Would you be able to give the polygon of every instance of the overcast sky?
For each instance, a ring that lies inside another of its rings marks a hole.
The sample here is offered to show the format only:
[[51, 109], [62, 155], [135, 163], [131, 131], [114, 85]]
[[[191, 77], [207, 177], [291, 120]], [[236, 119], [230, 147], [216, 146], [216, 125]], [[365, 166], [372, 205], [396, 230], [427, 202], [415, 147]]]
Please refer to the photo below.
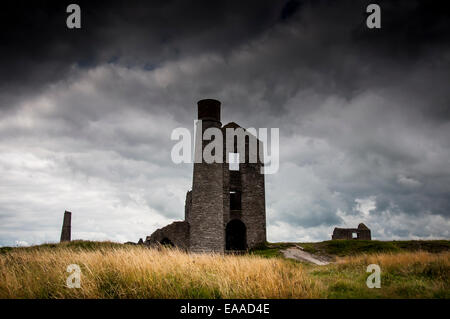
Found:
[[[114, 2], [56, 1], [35, 2], [15, 1], [3, 5], [0, 16], [0, 245], [22, 245], [59, 241], [64, 210], [72, 211], [72, 239], [136, 241], [174, 220], [183, 220], [185, 193], [191, 188], [192, 164], [172, 164], [170, 134], [175, 127], [193, 128], [197, 100], [214, 97], [222, 102], [222, 123], [234, 121], [244, 127], [280, 127], [280, 168], [277, 174], [266, 176], [266, 204], [268, 241], [313, 241], [330, 239], [334, 226], [355, 227], [362, 221], [371, 229], [374, 240], [450, 238], [450, 12], [438, 1], [376, 1], [381, 7], [381, 30], [366, 28], [366, 5], [374, 1], [258, 1], [186, 1]], [[82, 30], [69, 30], [66, 26], [66, 5], [74, 2], [81, 5]]]

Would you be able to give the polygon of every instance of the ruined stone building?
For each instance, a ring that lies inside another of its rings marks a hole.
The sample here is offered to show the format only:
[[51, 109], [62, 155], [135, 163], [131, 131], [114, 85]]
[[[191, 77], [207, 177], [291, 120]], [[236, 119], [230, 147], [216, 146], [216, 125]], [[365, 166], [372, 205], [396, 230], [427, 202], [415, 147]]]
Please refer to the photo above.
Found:
[[371, 232], [369, 228], [365, 225], [363, 223], [359, 223], [358, 228], [335, 228], [332, 235], [332, 240], [341, 239], [345, 239], [352, 240], [350, 239], [365, 240], [371, 240]]
[[[244, 129], [245, 135], [244, 148], [246, 153], [242, 155], [242, 148], [238, 147], [239, 143], [236, 137], [231, 142], [236, 153], [226, 154], [226, 128], [240, 129], [240, 126], [233, 122], [222, 126], [221, 119], [221, 102], [211, 99], [206, 99], [198, 102], [198, 119], [202, 122], [202, 130], [196, 129], [196, 140], [201, 137], [207, 128], [212, 127], [220, 129], [223, 135], [223, 163], [207, 163], [201, 157], [203, 150], [211, 141], [202, 141], [201, 148], [195, 149], [195, 157], [202, 160], [194, 162], [192, 190], [187, 192], [185, 204], [185, 221], [177, 221], [155, 231], [151, 236], [147, 236], [145, 244], [149, 245], [158, 243], [172, 245], [196, 252], [220, 252], [242, 250], [248, 249], [266, 241], [265, 187], [264, 182], [264, 174], [261, 173], [262, 163], [261, 157], [257, 156], [257, 161], [249, 161], [249, 155], [256, 150], [248, 145], [257, 145], [256, 152], [261, 153], [263, 145], [257, 138]], [[226, 160], [227, 156], [238, 158], [241, 162], [237, 165], [230, 165]]]

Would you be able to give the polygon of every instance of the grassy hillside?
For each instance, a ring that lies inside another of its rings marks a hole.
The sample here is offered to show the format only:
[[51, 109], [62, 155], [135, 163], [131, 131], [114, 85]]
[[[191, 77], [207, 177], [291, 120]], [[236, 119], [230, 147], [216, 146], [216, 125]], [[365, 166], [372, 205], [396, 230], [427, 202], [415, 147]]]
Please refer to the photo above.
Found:
[[446, 240], [434, 240], [426, 241], [422, 240], [412, 241], [403, 241], [349, 240], [332, 240], [328, 241], [309, 243], [268, 243], [253, 250], [252, 252], [257, 255], [269, 257], [281, 257], [280, 250], [297, 244], [303, 248], [307, 252], [318, 255], [323, 255], [329, 257], [335, 257], [354, 256], [362, 254], [387, 253], [412, 252], [419, 251], [423, 251], [432, 253], [436, 253], [450, 251], [450, 241]]
[[[363, 244], [325, 242], [310, 244], [307, 249], [327, 253], [334, 252], [340, 256], [349, 251], [349, 245], [358, 245], [356, 249], [365, 253], [359, 254], [350, 251], [352, 256], [336, 257], [336, 263], [325, 266], [319, 266], [297, 262], [279, 257], [279, 250], [293, 244], [284, 243], [263, 247], [258, 252], [274, 258], [266, 258], [253, 254], [239, 256], [206, 254], [188, 254], [177, 250], [165, 249], [151, 249], [140, 246], [93, 242], [78, 241], [64, 244], [50, 244], [24, 248], [4, 248], [0, 250], [0, 298], [450, 298], [450, 252], [446, 248], [449, 242], [398, 242], [391, 251], [390, 244], [373, 242], [375, 246]], [[366, 266], [373, 263], [381, 265], [381, 289], [369, 289], [366, 285]], [[80, 289], [66, 288], [66, 280], [69, 274], [66, 269], [69, 264], [78, 264], [82, 272]], [[387, 250], [379, 251], [380, 247]]]
[[378, 241], [374, 240], [370, 241], [356, 240], [334, 240], [332, 241], [328, 241], [313, 243], [301, 243], [300, 245], [307, 251], [311, 253], [341, 256], [352, 256], [361, 254], [407, 252], [424, 251], [434, 253], [444, 252], [450, 250], [450, 241], [444, 240], [438, 240], [426, 241], [422, 240], [416, 241]]
[[26, 247], [0, 247], [0, 255], [11, 251], [16, 252], [40, 252], [38, 251], [46, 252], [54, 250], [68, 249], [74, 251], [93, 251], [101, 249], [105, 250], [106, 249], [123, 248], [129, 245], [119, 243], [107, 241], [100, 242], [96, 241], [74, 240], [75, 241], [60, 243], [49, 243], [38, 245]]

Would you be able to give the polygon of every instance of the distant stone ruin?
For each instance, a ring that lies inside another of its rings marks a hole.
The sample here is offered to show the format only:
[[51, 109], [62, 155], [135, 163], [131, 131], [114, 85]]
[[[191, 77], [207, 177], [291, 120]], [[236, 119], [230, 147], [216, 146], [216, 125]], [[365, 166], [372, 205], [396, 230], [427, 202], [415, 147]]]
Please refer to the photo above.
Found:
[[61, 234], [60, 242], [70, 242], [71, 240], [71, 215], [72, 213], [68, 211], [65, 211], [64, 216]]
[[358, 228], [335, 228], [332, 235], [332, 240], [344, 239], [349, 240], [355, 239], [356, 240], [371, 240], [371, 232], [369, 228], [365, 225], [363, 223], [359, 223]]
[[[266, 223], [264, 175], [261, 170], [263, 164], [260, 157], [257, 162], [249, 162], [249, 145], [257, 145], [257, 151], [262, 151], [263, 143], [253, 135], [233, 122], [222, 126], [221, 119], [221, 102], [211, 99], [206, 99], [198, 102], [198, 118], [202, 123], [202, 130], [197, 130], [197, 134], [202, 134], [208, 128], [218, 128], [224, 136], [227, 129], [239, 129], [245, 131], [245, 154], [240, 153], [237, 144], [237, 138], [233, 139], [234, 153], [225, 154], [226, 144], [223, 140], [224, 158], [223, 163], [208, 163], [204, 161], [194, 163], [192, 190], [187, 192], [185, 206], [185, 220], [174, 222], [156, 231], [144, 241], [146, 245], [163, 245], [174, 246], [194, 252], [211, 252], [242, 251], [253, 247], [266, 241]], [[230, 165], [225, 159], [227, 155], [242, 159], [237, 167]], [[201, 155], [207, 143], [203, 143], [202, 147], [195, 150], [196, 155]]]

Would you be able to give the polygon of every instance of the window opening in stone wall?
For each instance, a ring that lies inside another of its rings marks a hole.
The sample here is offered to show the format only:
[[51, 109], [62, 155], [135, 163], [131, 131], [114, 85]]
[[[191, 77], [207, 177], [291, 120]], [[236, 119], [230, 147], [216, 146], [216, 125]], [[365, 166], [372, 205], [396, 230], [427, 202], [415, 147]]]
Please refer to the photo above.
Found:
[[240, 210], [242, 209], [241, 200], [241, 192], [237, 191], [230, 191], [230, 210]]
[[239, 171], [239, 153], [229, 153], [229, 170], [232, 171]]

